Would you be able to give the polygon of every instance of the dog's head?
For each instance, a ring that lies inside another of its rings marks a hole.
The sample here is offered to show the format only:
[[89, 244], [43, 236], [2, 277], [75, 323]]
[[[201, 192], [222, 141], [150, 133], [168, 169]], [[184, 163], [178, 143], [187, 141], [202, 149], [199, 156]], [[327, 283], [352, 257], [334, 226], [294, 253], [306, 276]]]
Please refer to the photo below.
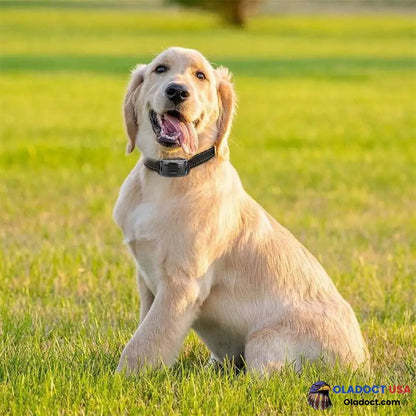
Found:
[[144, 155], [156, 158], [174, 154], [175, 156], [183, 154], [192, 155], [213, 145], [217, 146], [217, 154], [224, 159], [228, 157], [227, 137], [230, 129], [235, 106], [235, 96], [229, 71], [222, 67], [214, 69], [198, 51], [176, 47], [172, 47], [161, 53], [148, 65], [140, 64], [133, 70], [124, 101], [124, 118], [129, 141], [126, 151], [131, 152], [136, 144]]

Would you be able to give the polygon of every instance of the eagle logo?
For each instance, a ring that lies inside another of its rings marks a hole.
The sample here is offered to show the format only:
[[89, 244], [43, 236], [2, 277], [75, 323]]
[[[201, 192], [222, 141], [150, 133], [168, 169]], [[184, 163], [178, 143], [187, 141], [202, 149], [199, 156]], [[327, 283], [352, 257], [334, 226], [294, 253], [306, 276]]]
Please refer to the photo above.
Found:
[[318, 381], [312, 385], [309, 391], [307, 398], [308, 404], [312, 407], [317, 410], [324, 410], [329, 408], [333, 405], [329, 397], [330, 386], [326, 382], [322, 381]]

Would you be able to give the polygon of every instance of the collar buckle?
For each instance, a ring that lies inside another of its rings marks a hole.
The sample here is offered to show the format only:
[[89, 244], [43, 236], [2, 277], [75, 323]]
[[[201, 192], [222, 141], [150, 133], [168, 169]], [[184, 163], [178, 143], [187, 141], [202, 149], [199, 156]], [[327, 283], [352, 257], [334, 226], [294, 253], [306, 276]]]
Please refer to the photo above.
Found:
[[159, 169], [159, 175], [166, 177], [182, 177], [188, 175], [190, 170], [188, 160], [181, 158], [171, 159], [160, 160]]

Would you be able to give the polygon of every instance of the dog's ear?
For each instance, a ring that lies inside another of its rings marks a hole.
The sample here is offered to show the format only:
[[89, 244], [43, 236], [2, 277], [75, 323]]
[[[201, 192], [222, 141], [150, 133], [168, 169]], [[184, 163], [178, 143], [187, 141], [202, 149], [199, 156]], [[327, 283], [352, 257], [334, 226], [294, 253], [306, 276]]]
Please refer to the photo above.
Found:
[[228, 138], [231, 128], [236, 106], [236, 98], [234, 88], [231, 82], [232, 74], [227, 68], [220, 66], [214, 71], [217, 79], [217, 85], [219, 108], [219, 116], [217, 124], [218, 135], [216, 141], [217, 153], [220, 158], [227, 159], [229, 158]]
[[138, 123], [135, 104], [140, 87], [143, 82], [143, 76], [146, 65], [142, 64], [138, 64], [133, 70], [131, 76], [127, 89], [126, 96], [125, 94], [123, 109], [125, 126], [129, 141], [126, 148], [126, 152], [130, 153], [134, 150], [135, 146], [136, 137], [138, 132]]

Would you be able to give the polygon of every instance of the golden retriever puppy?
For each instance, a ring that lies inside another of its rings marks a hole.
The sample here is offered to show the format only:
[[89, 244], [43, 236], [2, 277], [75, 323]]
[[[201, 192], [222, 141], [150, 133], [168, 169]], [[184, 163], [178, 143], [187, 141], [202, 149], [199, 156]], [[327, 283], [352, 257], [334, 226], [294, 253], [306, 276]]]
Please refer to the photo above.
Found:
[[329, 362], [337, 361], [355, 367], [367, 360], [368, 354], [357, 320], [350, 306], [341, 296], [324, 270], [312, 254], [245, 192], [236, 171], [229, 161], [228, 137], [235, 108], [235, 96], [229, 71], [222, 67], [214, 69], [200, 53], [194, 50], [172, 47], [163, 52], [147, 65], [138, 65], [132, 73], [124, 103], [124, 119], [129, 140], [128, 153], [136, 146], [141, 150], [141, 158], [122, 186], [114, 211], [114, 218], [121, 230], [136, 262], [140, 295], [140, 324], [122, 354], [118, 368], [132, 374], [145, 367], [170, 366], [175, 360], [186, 336], [192, 327], [212, 353], [212, 358], [219, 361], [232, 360], [238, 367], [244, 363], [249, 371], [262, 374], [278, 369], [290, 362], [299, 370], [306, 359], [312, 361], [322, 357]]

